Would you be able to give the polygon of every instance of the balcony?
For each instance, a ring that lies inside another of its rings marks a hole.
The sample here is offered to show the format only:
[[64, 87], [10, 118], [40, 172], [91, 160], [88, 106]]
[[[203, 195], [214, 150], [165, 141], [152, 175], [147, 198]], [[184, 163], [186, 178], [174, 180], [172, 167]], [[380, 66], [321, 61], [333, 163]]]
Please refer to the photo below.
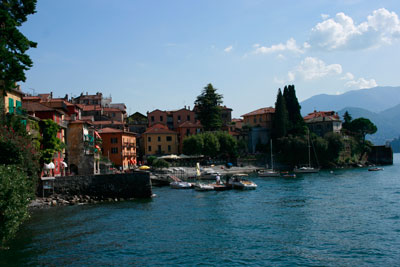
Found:
[[136, 157], [136, 152], [130, 151], [123, 151], [122, 154], [124, 157]]

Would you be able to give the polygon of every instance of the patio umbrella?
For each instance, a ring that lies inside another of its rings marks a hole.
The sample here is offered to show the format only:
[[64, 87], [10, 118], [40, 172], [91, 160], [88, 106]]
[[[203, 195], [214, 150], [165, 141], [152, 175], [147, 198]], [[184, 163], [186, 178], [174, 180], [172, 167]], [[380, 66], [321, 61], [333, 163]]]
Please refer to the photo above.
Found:
[[148, 170], [151, 168], [149, 166], [145, 165], [141, 166], [138, 168], [141, 170]]

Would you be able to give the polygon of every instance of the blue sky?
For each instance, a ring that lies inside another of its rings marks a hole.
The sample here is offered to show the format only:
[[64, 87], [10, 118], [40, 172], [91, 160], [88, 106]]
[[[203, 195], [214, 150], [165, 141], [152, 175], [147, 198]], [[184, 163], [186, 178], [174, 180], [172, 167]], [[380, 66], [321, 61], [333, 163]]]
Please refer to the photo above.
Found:
[[21, 30], [29, 39], [38, 42], [38, 48], [28, 51], [35, 65], [27, 72], [27, 82], [20, 84], [25, 92], [45, 93], [52, 90], [54, 96], [78, 95], [82, 92], [93, 94], [100, 91], [107, 96], [111, 95], [115, 103], [125, 102], [129, 113], [150, 111], [157, 108], [164, 110], [181, 108], [185, 105], [192, 107], [196, 97], [208, 83], [212, 83], [224, 97], [224, 104], [232, 108], [234, 118], [258, 108], [274, 105], [277, 90], [287, 84], [294, 84], [300, 102], [316, 94], [339, 94], [350, 90], [380, 86], [400, 86], [400, 19], [400, 3], [396, 0], [379, 1], [345, 0], [274, 1], [252, 0], [170, 0], [166, 1], [106, 0], [38, 0], [37, 13], [29, 17]]

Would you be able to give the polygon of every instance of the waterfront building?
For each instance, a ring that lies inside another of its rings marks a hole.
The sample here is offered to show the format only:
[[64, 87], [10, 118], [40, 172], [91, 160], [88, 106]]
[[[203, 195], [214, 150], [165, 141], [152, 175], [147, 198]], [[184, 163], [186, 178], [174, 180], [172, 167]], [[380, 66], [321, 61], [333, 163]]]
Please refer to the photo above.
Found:
[[177, 110], [166, 111], [162, 111], [158, 109], [155, 110], [147, 113], [148, 122], [148, 126], [150, 127], [156, 124], [162, 124], [167, 126], [171, 130], [177, 130], [179, 126], [183, 123], [189, 121], [187, 122], [196, 123], [195, 112], [190, 110], [190, 107], [184, 107], [184, 108]]
[[137, 155], [136, 151], [137, 147], [136, 142], [136, 134], [122, 130], [108, 127], [108, 128], [99, 129], [98, 132], [102, 139], [102, 152], [103, 156], [108, 158], [117, 168], [124, 170], [130, 169], [132, 167], [137, 164]]
[[258, 145], [264, 145], [268, 144], [271, 137], [272, 129], [272, 125], [273, 117], [275, 113], [275, 109], [271, 107], [264, 107], [245, 114], [243, 115], [242, 132], [241, 130], [242, 135], [241, 139], [247, 140], [248, 148], [249, 153], [255, 153]]
[[87, 122], [79, 120], [69, 122], [67, 130], [67, 155], [68, 155], [66, 160], [68, 164], [69, 168], [71, 174], [78, 175], [83, 175], [100, 174], [101, 136], [95, 131], [94, 127]]
[[315, 111], [314, 109], [314, 112], [310, 113], [306, 116], [303, 118], [305, 122], [311, 131], [318, 135], [322, 137], [327, 133], [331, 132], [340, 133], [340, 132], [342, 128], [342, 121], [341, 121], [339, 116], [336, 112], [332, 111]]
[[[53, 120], [55, 122], [60, 126], [60, 130], [57, 134], [57, 138], [59, 138], [62, 143], [66, 143], [65, 137], [66, 135], [67, 122], [64, 119], [65, 113], [63, 110], [50, 107], [38, 102], [25, 102], [25, 100], [22, 104], [22, 108], [26, 110], [29, 115], [36, 117], [42, 120], [49, 119]], [[52, 160], [54, 167], [52, 170], [52, 176], [60, 176], [64, 174], [66, 165], [64, 161], [65, 155], [65, 148], [63, 151], [55, 153]]]
[[166, 125], [158, 123], [147, 129], [147, 131], [143, 133], [143, 138], [145, 150], [145, 156], [154, 155], [177, 154], [179, 149], [178, 148], [179, 143], [178, 142], [178, 136], [177, 132], [170, 130]]

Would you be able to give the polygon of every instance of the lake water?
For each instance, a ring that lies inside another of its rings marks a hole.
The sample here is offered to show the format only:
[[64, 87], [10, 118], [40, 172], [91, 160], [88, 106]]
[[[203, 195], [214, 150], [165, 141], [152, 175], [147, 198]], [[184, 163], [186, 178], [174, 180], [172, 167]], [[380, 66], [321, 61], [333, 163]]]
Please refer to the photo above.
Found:
[[379, 172], [368, 172], [366, 168], [354, 170], [342, 170], [302, 176], [297, 178], [252, 178], [259, 185], [255, 191], [198, 192], [193, 190], [174, 190], [166, 187], [153, 189], [157, 197], [151, 200], [51, 208], [34, 212], [31, 219], [24, 225], [8, 251], [0, 251], [0, 265], [9, 266], [45, 265], [50, 266], [70, 266], [83, 265], [98, 266], [111, 265], [116, 266], [133, 265], [144, 266], [157, 265], [236, 266], [240, 265], [267, 266], [363, 266], [367, 265], [396, 266], [400, 261], [400, 155], [395, 153], [395, 164]]

